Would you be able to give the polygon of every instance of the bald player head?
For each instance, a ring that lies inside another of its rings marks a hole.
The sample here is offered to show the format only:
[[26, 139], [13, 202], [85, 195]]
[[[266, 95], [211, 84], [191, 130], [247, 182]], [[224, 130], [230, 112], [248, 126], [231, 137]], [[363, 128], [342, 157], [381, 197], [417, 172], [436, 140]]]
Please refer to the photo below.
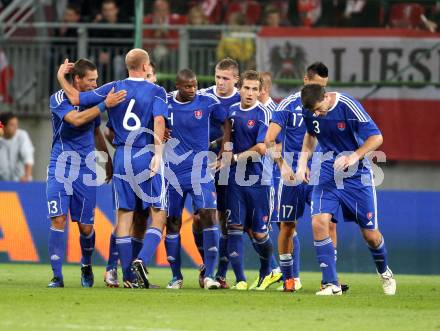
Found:
[[125, 61], [126, 66], [130, 77], [135, 77], [147, 79], [148, 72], [149, 70], [149, 66], [150, 62], [148, 53], [142, 49], [136, 48], [129, 51], [126, 56]]
[[178, 91], [176, 99], [181, 102], [185, 102], [192, 101], [196, 95], [197, 87], [197, 79], [195, 73], [190, 69], [182, 69], [177, 73], [176, 80], [176, 87]]

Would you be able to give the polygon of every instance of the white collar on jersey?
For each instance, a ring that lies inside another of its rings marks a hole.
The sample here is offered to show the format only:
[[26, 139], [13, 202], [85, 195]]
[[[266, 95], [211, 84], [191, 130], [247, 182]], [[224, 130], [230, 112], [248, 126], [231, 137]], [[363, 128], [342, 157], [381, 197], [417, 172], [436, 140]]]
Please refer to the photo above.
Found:
[[226, 96], [221, 96], [217, 94], [217, 89], [215, 84], [213, 87], [213, 92], [216, 97], [223, 99], [227, 99], [233, 96], [237, 93], [237, 89], [238, 88], [234, 87], [233, 91], [230, 95]]
[[266, 103], [262, 104], [264, 105], [262, 106], [269, 107], [267, 106], [273, 102], [273, 100], [270, 96]]
[[[194, 99], [190, 101], [185, 102], [181, 102], [176, 99], [176, 98], [178, 91], [177, 90], [170, 92], [172, 93], [173, 101], [179, 104], [187, 104], [191, 103]], [[197, 92], [196, 93], [197, 95]]]
[[143, 78], [133, 77], [130, 77], [126, 78], [126, 80], [137, 81], [145, 81], [147, 80]]
[[339, 101], [340, 95], [340, 93], [338, 92], [329, 92], [331, 93], [335, 93], [335, 102], [332, 107], [328, 110], [328, 112], [332, 111], [337, 105]]
[[260, 105], [262, 104], [258, 101], [254, 104], [254, 105], [248, 108], [244, 109], [242, 108], [241, 103], [240, 101], [240, 110], [245, 111], [249, 111], [259, 106]]

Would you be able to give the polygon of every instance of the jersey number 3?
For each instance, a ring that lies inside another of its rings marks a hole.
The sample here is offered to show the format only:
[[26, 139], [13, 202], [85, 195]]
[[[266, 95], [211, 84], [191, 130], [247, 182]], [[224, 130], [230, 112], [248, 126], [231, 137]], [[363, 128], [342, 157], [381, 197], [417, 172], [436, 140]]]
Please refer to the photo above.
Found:
[[[141, 122], [139, 118], [136, 114], [132, 112], [133, 107], [135, 103], [135, 99], [130, 99], [130, 101], [124, 116], [123, 121], [123, 128], [129, 131], [135, 131], [141, 128]], [[134, 120], [134, 125], [130, 125], [129, 122], [130, 118], [133, 122]]]
[[314, 132], [316, 133], [320, 133], [319, 122], [315, 120], [314, 122], [313, 120]]

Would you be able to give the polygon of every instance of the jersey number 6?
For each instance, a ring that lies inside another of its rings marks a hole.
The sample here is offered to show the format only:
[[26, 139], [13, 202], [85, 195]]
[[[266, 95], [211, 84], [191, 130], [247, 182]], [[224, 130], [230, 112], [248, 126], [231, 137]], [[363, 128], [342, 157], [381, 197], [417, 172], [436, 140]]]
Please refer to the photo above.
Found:
[[[136, 114], [131, 112], [133, 107], [135, 103], [135, 99], [130, 99], [130, 101], [123, 119], [123, 128], [129, 131], [135, 131], [141, 128], [141, 122], [139, 118]], [[134, 125], [129, 125], [129, 123], [128, 123], [131, 118], [135, 123]]]

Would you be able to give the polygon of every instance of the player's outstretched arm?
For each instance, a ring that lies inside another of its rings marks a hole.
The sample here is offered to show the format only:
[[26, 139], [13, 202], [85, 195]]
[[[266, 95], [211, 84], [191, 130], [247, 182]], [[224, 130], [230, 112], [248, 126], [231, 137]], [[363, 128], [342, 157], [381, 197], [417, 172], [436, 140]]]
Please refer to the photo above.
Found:
[[68, 59], [65, 59], [64, 63], [60, 65], [59, 69], [57, 73], [57, 78], [61, 86], [72, 105], [79, 105], [79, 91], [78, 91], [73, 87], [71, 83], [69, 83], [65, 77], [66, 74], [70, 73], [70, 72], [73, 68], [74, 63], [69, 63]]
[[164, 144], [163, 146], [163, 139], [165, 132], [166, 124], [164, 116], [159, 115], [154, 117], [154, 133], [155, 153], [150, 163], [150, 170], [151, 172], [150, 177], [154, 176], [159, 171], [161, 162], [162, 162]]
[[265, 138], [264, 142], [268, 151], [269, 156], [273, 158], [272, 159], [278, 163], [278, 162], [281, 158], [281, 151], [280, 146], [276, 147], [278, 146], [276, 145], [281, 145], [276, 143], [276, 139], [282, 129], [279, 124], [272, 122], [269, 125]]
[[93, 120], [108, 108], [114, 107], [125, 100], [126, 92], [124, 90], [113, 93], [114, 89], [112, 88], [104, 101], [99, 104], [95, 106], [80, 112], [73, 110], [68, 113], [64, 118], [65, 121], [72, 125], [77, 127], [89, 122]]

